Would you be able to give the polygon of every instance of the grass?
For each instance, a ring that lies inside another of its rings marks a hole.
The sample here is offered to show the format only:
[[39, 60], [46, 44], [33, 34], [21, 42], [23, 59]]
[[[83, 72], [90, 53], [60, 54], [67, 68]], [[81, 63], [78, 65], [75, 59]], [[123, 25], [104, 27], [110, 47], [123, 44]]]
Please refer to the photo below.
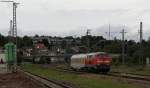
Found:
[[150, 65], [149, 67], [147, 66], [148, 67], [144, 66], [146, 67], [138, 66], [129, 66], [131, 67], [127, 66], [112, 66], [111, 71], [124, 72], [128, 73], [132, 73], [144, 75], [150, 75]]
[[58, 80], [64, 82], [70, 83], [77, 86], [77, 87], [82, 88], [143, 88], [141, 87], [135, 83], [129, 83], [128, 81], [124, 80], [119, 80], [108, 77], [102, 77], [98, 75], [92, 75], [94, 76], [90, 75], [91, 76], [87, 75], [79, 75], [71, 73], [64, 72], [58, 71], [54, 70], [56, 69], [50, 68], [46, 68], [39, 65], [29, 64], [27, 64], [22, 67], [24, 70], [29, 71], [35, 74], [46, 77], [53, 80]]

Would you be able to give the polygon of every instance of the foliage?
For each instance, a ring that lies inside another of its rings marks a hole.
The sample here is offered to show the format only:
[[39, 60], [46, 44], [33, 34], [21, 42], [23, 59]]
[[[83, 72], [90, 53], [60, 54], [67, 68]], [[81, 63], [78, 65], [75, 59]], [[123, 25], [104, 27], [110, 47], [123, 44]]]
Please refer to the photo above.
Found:
[[50, 49], [50, 45], [47, 39], [43, 39], [42, 41], [47, 48]]

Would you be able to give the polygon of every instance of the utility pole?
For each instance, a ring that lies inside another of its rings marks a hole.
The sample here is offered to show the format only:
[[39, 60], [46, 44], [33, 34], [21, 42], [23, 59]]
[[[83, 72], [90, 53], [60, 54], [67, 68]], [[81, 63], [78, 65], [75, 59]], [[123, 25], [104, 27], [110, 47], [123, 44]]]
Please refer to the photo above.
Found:
[[111, 40], [111, 34], [119, 33], [117, 32], [112, 32], [111, 29], [111, 25], [109, 24], [108, 32], [104, 32], [108, 35], [108, 40]]
[[16, 17], [16, 13], [17, 5], [20, 3], [17, 3], [13, 2], [13, 36], [16, 37], [17, 40], [17, 24]]
[[16, 53], [15, 66], [15, 73], [17, 70], [17, 26], [16, 13], [17, 5], [20, 3], [13, 2], [13, 32], [14, 42], [16, 42]]
[[125, 37], [124, 39], [125, 33], [126, 33], [124, 29], [121, 30], [123, 31], [119, 33], [122, 33], [122, 63], [124, 66], [125, 62]]
[[[142, 49], [142, 45], [143, 37], [143, 22], [140, 22], [140, 32], [139, 30], [140, 38], [140, 49]], [[139, 58], [139, 63], [143, 64], [143, 58], [142, 53]]]
[[110, 27], [110, 23], [109, 25], [108, 32], [104, 32], [107, 34], [108, 34], [108, 40], [110, 40], [111, 34]]
[[140, 44], [142, 44], [143, 36], [143, 24], [144, 23], [140, 22], [140, 32], [139, 30], [140, 36]]
[[8, 32], [8, 36], [11, 37], [12, 37], [12, 20], [10, 20], [10, 30]]
[[87, 48], [88, 54], [90, 51], [90, 42], [89, 37], [91, 30], [89, 29], [88, 28], [86, 33], [87, 39]]
[[13, 36], [12, 34], [13, 28], [13, 24], [11, 19], [10, 21], [10, 36], [12, 37]]
[[109, 41], [110, 39], [110, 23], [109, 26], [109, 34], [108, 32], [109, 36]]
[[13, 30], [12, 25], [12, 20], [10, 20], [10, 28], [8, 32], [8, 38], [10, 43], [12, 40], [12, 30], [13, 32], [12, 28]]
[[75, 47], [77, 47], [77, 39], [76, 41], [77, 35], [74, 35]]

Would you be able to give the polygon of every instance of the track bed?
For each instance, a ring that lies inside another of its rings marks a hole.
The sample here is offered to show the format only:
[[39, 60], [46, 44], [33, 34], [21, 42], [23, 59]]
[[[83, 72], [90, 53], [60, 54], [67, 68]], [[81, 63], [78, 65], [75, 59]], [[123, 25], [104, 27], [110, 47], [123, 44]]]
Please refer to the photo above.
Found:
[[18, 72], [18, 73], [4, 74], [0, 74], [0, 88], [47, 88], [45, 86], [36, 81], [31, 79], [23, 74]]

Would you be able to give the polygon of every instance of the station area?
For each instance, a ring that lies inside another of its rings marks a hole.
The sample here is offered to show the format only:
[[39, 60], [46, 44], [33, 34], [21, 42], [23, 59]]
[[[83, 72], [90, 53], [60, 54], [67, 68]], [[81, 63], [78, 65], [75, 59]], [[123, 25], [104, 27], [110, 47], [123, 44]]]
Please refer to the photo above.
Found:
[[0, 88], [150, 88], [150, 32], [150, 27], [149, 23], [150, 9], [149, 0], [78, 0], [0, 0]]
[[28, 48], [22, 49], [17, 49], [16, 51], [16, 47], [15, 44], [11, 43], [6, 43], [4, 49], [1, 49], [0, 60], [0, 88], [115, 88], [149, 88], [150, 84], [150, 75], [149, 63], [148, 65], [149, 60], [147, 58], [144, 67], [138, 65], [131, 67], [126, 66], [128, 65], [122, 65], [118, 66], [112, 64], [118, 59], [118, 55], [113, 54], [109, 54], [105, 52], [81, 53], [83, 54], [65, 54], [60, 52], [56, 52], [48, 50], [44, 44], [40, 43], [35, 44], [34, 43], [33, 48], [27, 49]]

